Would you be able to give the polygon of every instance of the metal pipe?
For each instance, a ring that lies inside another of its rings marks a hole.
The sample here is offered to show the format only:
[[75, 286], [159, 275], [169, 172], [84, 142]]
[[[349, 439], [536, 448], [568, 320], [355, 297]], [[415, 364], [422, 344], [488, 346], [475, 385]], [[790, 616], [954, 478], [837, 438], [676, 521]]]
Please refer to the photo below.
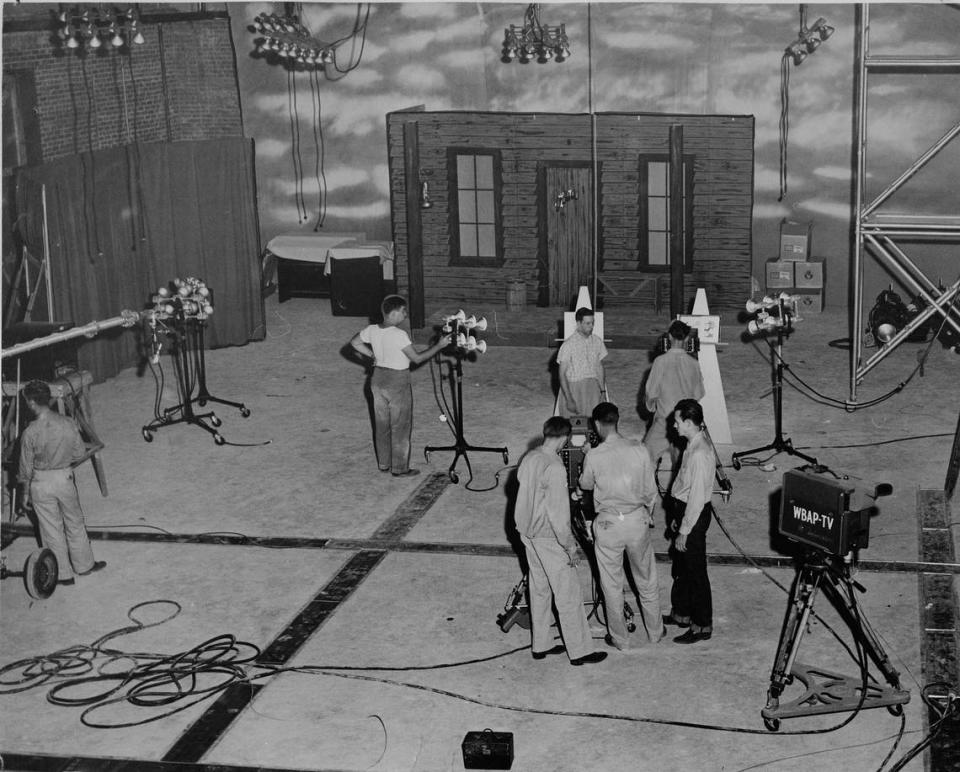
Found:
[[0, 358], [13, 357], [40, 348], [81, 336], [92, 337], [105, 330], [121, 326], [130, 327], [151, 312], [140, 312], [125, 310], [120, 315], [103, 321], [94, 321], [80, 327], [76, 327], [21, 343], [0, 351]]

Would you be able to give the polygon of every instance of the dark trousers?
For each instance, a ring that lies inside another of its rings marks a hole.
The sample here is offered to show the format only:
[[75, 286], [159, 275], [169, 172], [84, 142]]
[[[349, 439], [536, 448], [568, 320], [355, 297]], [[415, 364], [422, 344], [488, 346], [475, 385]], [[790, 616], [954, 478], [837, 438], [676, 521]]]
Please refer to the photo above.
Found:
[[[689, 619], [693, 627], [712, 630], [712, 595], [707, 570], [705, 542], [706, 534], [713, 516], [713, 506], [708, 503], [703, 509], [694, 527], [686, 539], [686, 551], [680, 552], [671, 545], [670, 552], [672, 563], [671, 613], [676, 618], [683, 620]], [[664, 503], [672, 532], [674, 522], [678, 528], [683, 518], [686, 503], [668, 496]]]

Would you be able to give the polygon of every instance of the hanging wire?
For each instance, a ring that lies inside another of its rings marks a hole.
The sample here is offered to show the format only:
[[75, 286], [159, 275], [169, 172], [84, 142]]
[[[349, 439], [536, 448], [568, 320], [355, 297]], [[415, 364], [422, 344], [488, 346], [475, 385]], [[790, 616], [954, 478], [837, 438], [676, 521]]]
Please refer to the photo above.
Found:
[[299, 123], [296, 105], [296, 86], [295, 73], [289, 68], [287, 74], [288, 116], [290, 121], [291, 143], [291, 152], [295, 186], [294, 193], [298, 216], [298, 220], [301, 224], [306, 217], [305, 208], [301, 206], [302, 162], [298, 165], [299, 155]]
[[781, 109], [779, 121], [779, 181], [780, 189], [778, 201], [782, 201], [787, 192], [787, 149], [789, 126], [789, 91], [790, 69], [790, 54], [786, 52], [782, 55], [780, 67], [781, 73], [780, 96], [781, 100]]

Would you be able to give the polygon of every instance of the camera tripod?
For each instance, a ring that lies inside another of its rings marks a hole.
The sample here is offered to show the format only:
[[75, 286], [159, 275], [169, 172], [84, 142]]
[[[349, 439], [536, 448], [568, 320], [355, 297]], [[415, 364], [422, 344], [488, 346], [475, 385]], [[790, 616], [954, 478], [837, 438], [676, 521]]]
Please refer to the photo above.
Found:
[[[766, 728], [771, 731], [779, 730], [780, 719], [886, 706], [893, 715], [901, 715], [903, 705], [911, 699], [909, 691], [901, 689], [899, 675], [853, 600], [854, 588], [864, 591], [850, 576], [848, 566], [822, 554], [812, 553], [805, 558], [790, 594], [788, 613], [780, 639], [765, 707], [760, 711]], [[840, 675], [827, 670], [796, 662], [797, 653], [812, 610], [816, 594], [821, 587], [853, 634], [858, 648], [863, 650], [878, 666], [890, 686], [884, 688], [864, 675], [855, 677]], [[796, 678], [806, 688], [798, 698], [782, 704], [779, 699], [784, 690]], [[840, 583], [846, 587], [846, 596], [839, 587]]]
[[468, 443], [465, 438], [464, 433], [462, 382], [463, 378], [462, 361], [467, 353], [458, 347], [453, 353], [454, 361], [448, 362], [449, 374], [452, 383], [451, 390], [451, 396], [453, 403], [453, 414], [450, 418], [455, 436], [455, 441], [453, 445], [443, 446], [426, 446], [424, 450], [424, 458], [429, 461], [430, 453], [437, 451], [455, 451], [454, 458], [448, 470], [448, 475], [453, 484], [459, 482], [459, 477], [455, 469], [458, 461], [462, 456], [472, 480], [472, 470], [467, 452], [472, 451], [501, 453], [504, 465], [509, 463], [508, 449], [504, 447], [497, 448], [476, 446]]
[[[144, 441], [153, 442], [153, 432], [160, 428], [180, 423], [186, 423], [198, 426], [211, 434], [217, 445], [223, 445], [226, 441], [216, 428], [221, 425], [221, 420], [211, 411], [198, 414], [193, 410], [193, 402], [202, 407], [208, 402], [214, 402], [238, 408], [244, 418], [249, 417], [251, 411], [242, 403], [225, 400], [211, 395], [207, 388], [205, 376], [204, 333], [205, 321], [183, 316], [179, 311], [173, 325], [165, 330], [173, 339], [172, 359], [177, 382], [178, 392], [181, 402], [158, 413], [153, 421], [141, 428]], [[194, 377], [197, 389], [196, 396], [192, 396], [194, 387]]]
[[742, 465], [740, 458], [773, 450], [776, 453], [787, 453], [800, 458], [814, 465], [819, 466], [818, 460], [795, 449], [790, 438], [784, 436], [783, 429], [782, 409], [783, 405], [783, 372], [786, 368], [783, 362], [782, 355], [783, 342], [785, 335], [785, 328], [788, 333], [790, 329], [790, 316], [785, 316], [783, 325], [777, 327], [777, 342], [775, 347], [771, 344], [771, 366], [772, 392], [774, 404], [775, 434], [773, 441], [766, 445], [748, 450], [736, 452], [732, 457], [732, 465], [735, 470], [740, 470]]

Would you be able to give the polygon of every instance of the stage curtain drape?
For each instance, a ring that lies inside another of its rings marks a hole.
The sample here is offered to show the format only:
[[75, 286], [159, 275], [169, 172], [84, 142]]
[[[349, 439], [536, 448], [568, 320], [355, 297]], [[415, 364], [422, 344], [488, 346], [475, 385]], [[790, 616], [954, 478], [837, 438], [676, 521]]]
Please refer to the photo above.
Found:
[[[67, 157], [17, 171], [17, 228], [29, 251], [38, 258], [43, 255], [43, 210], [40, 191], [45, 188], [54, 321], [71, 321], [78, 325], [116, 317], [123, 309], [143, 310], [159, 286], [166, 286], [175, 278], [198, 277], [212, 289], [215, 309], [205, 333], [208, 347], [239, 345], [265, 337], [264, 310], [261, 288], [259, 231], [256, 204], [253, 140], [237, 138], [169, 143], [135, 144]], [[115, 328], [78, 345], [79, 364], [99, 382], [142, 360], [139, 330]]]

